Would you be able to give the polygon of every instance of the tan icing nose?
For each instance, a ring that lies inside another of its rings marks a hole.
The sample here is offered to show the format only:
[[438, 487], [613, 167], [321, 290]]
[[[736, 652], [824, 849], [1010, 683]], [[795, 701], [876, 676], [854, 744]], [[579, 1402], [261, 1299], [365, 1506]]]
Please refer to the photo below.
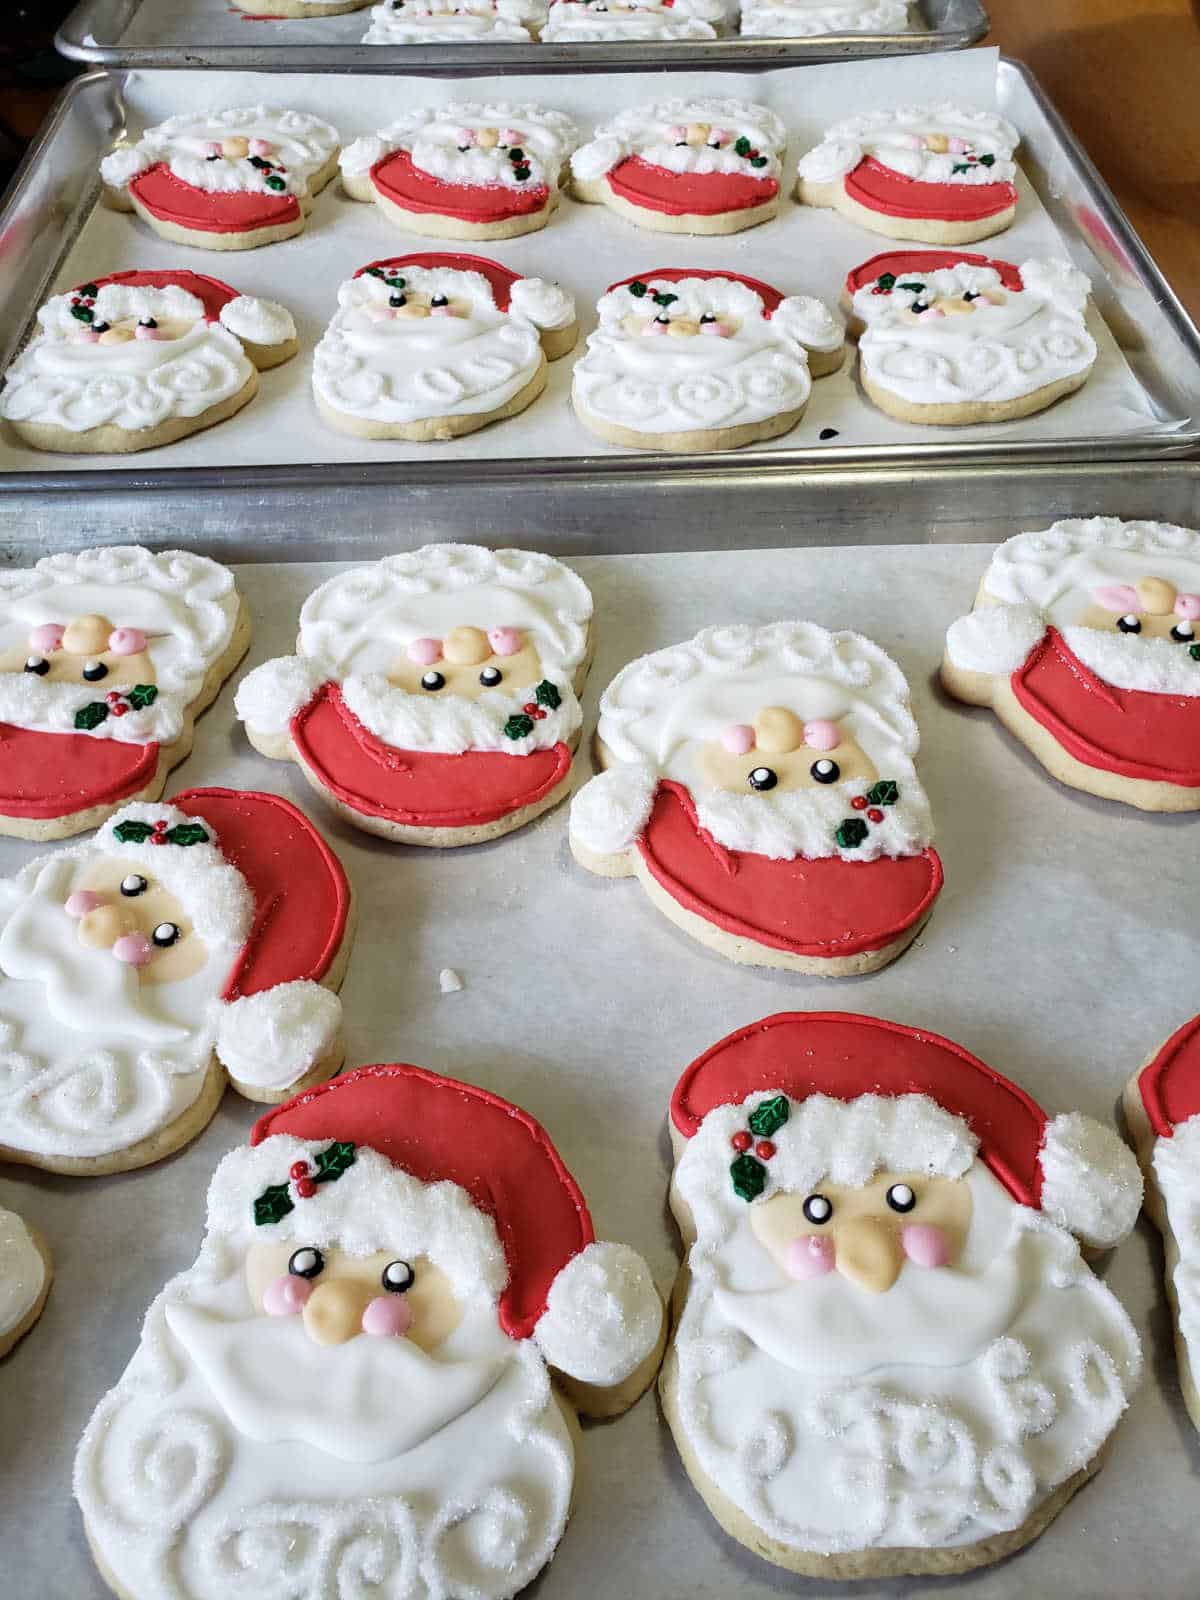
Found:
[[231, 136], [221, 141], [221, 152], [227, 159], [243, 159], [249, 154], [249, 140], [243, 136]]
[[393, 309], [393, 315], [402, 318], [428, 318], [430, 314], [430, 307], [410, 301], [404, 305]]
[[464, 625], [453, 628], [446, 634], [442, 642], [442, 649], [445, 660], [454, 665], [478, 665], [491, 655], [491, 646], [485, 633], [478, 628]]
[[362, 1315], [373, 1293], [367, 1284], [348, 1279], [334, 1279], [317, 1285], [305, 1303], [302, 1314], [305, 1329], [311, 1339], [319, 1345], [328, 1347], [347, 1342], [361, 1332]]
[[925, 147], [933, 153], [947, 153], [949, 146], [949, 140], [947, 135], [939, 133], [932, 133], [925, 136]]
[[110, 327], [99, 335], [99, 343], [103, 345], [115, 345], [131, 341], [134, 336], [131, 326], [115, 325]]
[[1168, 615], [1173, 612], [1177, 591], [1168, 581], [1155, 577], [1147, 577], [1138, 580], [1135, 586], [1139, 604], [1139, 610], [1150, 615]]
[[68, 652], [87, 655], [101, 654], [106, 648], [109, 636], [113, 630], [109, 619], [96, 614], [85, 614], [74, 619], [65, 628], [62, 639], [62, 647]]
[[138, 926], [133, 909], [118, 905], [103, 905], [88, 913], [79, 921], [78, 936], [85, 945], [98, 949], [110, 948], [122, 935], [136, 931]]
[[693, 123], [686, 126], [685, 139], [690, 145], [701, 145], [707, 142], [710, 131], [710, 125], [699, 123]]
[[891, 1228], [869, 1217], [853, 1217], [834, 1229], [837, 1269], [853, 1283], [872, 1293], [884, 1293], [896, 1282], [902, 1263], [902, 1253], [899, 1238]]
[[695, 320], [688, 318], [678, 318], [670, 321], [667, 326], [667, 333], [673, 337], [691, 337], [697, 335], [699, 331], [699, 323]]
[[499, 130], [493, 127], [484, 127], [476, 130], [475, 140], [478, 147], [488, 149], [495, 148], [499, 141]]
[[792, 712], [784, 707], [764, 707], [757, 713], [754, 722], [756, 749], [771, 754], [787, 753], [797, 749], [804, 744], [803, 722]]

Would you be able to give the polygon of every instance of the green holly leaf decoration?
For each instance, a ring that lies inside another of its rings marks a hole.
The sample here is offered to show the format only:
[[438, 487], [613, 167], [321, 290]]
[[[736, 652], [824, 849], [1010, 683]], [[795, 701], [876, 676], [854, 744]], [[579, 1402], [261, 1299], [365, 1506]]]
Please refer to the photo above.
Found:
[[653, 294], [653, 300], [655, 304], [665, 308], [676, 302], [678, 298], [677, 294], [658, 291]]
[[126, 820], [116, 825], [113, 830], [114, 837], [121, 843], [142, 843], [151, 836], [153, 830], [150, 824], [143, 822], [131, 820]]
[[77, 291], [81, 296], [95, 298], [99, 291], [98, 286], [94, 283], [90, 282], [82, 286]]
[[270, 1225], [278, 1222], [295, 1208], [287, 1183], [269, 1185], [253, 1202], [253, 1212], [256, 1225]]
[[520, 181], [525, 181], [530, 177], [531, 173], [530, 167], [526, 165], [514, 166], [514, 176]]
[[542, 680], [536, 687], [534, 694], [535, 703], [540, 706], [552, 710], [558, 709], [561, 704], [561, 694], [555, 685], [547, 680]]
[[889, 292], [894, 288], [896, 280], [894, 274], [886, 272], [881, 274], [878, 280], [878, 287], [885, 292]]
[[165, 835], [169, 843], [185, 847], [208, 842], [210, 835], [200, 824], [194, 823], [174, 825]]
[[515, 741], [526, 737], [533, 731], [534, 723], [532, 718], [528, 714], [518, 713], [510, 716], [504, 725], [503, 731], [506, 737]]
[[734, 1192], [743, 1200], [750, 1203], [761, 1194], [766, 1184], [766, 1170], [763, 1164], [751, 1155], [745, 1153], [736, 1157], [729, 1168]]
[[844, 849], [854, 849], [859, 847], [867, 837], [869, 831], [867, 823], [859, 818], [847, 818], [836, 831], [835, 836], [837, 844]]
[[741, 157], [745, 157], [749, 156], [753, 148], [748, 138], [741, 137], [736, 140], [734, 147], [735, 153]]
[[525, 161], [525, 154], [522, 147], [519, 146], [510, 148], [508, 153], [510, 161], [516, 164], [523, 164]]
[[750, 165], [755, 168], [760, 168], [768, 164], [768, 157], [756, 156], [751, 158]]
[[899, 282], [898, 287], [903, 290], [910, 291], [917, 294], [925, 293], [926, 287], [925, 283], [914, 281]]
[[269, 175], [265, 181], [267, 187], [274, 191], [283, 191], [286, 187], [285, 180], [275, 175]]
[[70, 308], [72, 316], [86, 324], [91, 324], [95, 318], [92, 310], [86, 306], [82, 305], [74, 305]]
[[1200, 662], [1200, 643], [1193, 643], [1189, 648], [1188, 652], [1191, 659]]
[[629, 293], [636, 298], [641, 298], [645, 296], [648, 291], [645, 283], [639, 280], [635, 280], [628, 285]]
[[957, 163], [952, 166], [952, 175], [963, 173], [970, 170], [970, 165], [967, 163]]
[[749, 1117], [747, 1122], [751, 1132], [758, 1138], [770, 1138], [787, 1122], [790, 1114], [790, 1104], [786, 1095], [780, 1094], [759, 1103]]
[[870, 805], [877, 807], [894, 805], [898, 801], [899, 795], [898, 785], [895, 781], [881, 779], [868, 790], [865, 797]]
[[74, 726], [77, 730], [92, 731], [106, 720], [109, 714], [109, 708], [105, 702], [96, 701], [85, 704], [76, 711], [74, 719]]
[[995, 161], [995, 156], [992, 154], [987, 154], [979, 157], [978, 164], [989, 168], [993, 166]]
[[336, 1141], [316, 1154], [314, 1180], [318, 1183], [338, 1180], [356, 1160], [356, 1147], [353, 1142], [343, 1141]]
[[144, 709], [154, 703], [158, 695], [158, 687], [150, 684], [136, 684], [125, 692], [125, 697], [131, 707], [136, 710]]
[[365, 275], [367, 275], [382, 279], [385, 277], [382, 269], [375, 267], [369, 267], [365, 269]]

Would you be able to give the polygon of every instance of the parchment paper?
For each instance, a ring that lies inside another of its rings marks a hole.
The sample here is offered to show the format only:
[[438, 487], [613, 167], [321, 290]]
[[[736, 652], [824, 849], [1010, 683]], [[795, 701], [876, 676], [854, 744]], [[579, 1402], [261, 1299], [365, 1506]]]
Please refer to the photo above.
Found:
[[[233, 718], [231, 685], [198, 723], [195, 753], [171, 778], [167, 792], [203, 782], [280, 790], [321, 821], [355, 883], [362, 918], [344, 992], [351, 1065], [401, 1058], [481, 1084], [518, 1102], [543, 1121], [588, 1198], [600, 1235], [632, 1242], [667, 1290], [678, 1260], [665, 1203], [670, 1153], [664, 1122], [670, 1090], [684, 1065], [730, 1030], [781, 1009], [855, 1009], [943, 1032], [1022, 1084], [1052, 1113], [1073, 1108], [1110, 1120], [1124, 1080], [1200, 1004], [1200, 956], [1186, 864], [1195, 862], [1197, 818], [1147, 816], [1058, 787], [987, 713], [945, 701], [932, 683], [946, 623], [969, 606], [990, 550], [970, 545], [595, 558], [573, 562], [595, 592], [598, 649], [585, 705], [589, 732], [600, 689], [626, 660], [719, 620], [765, 621], [785, 613], [869, 632], [907, 672], [924, 741], [919, 766], [933, 806], [947, 886], [913, 949], [880, 975], [834, 982], [737, 967], [694, 943], [653, 910], [635, 881], [598, 881], [573, 865], [562, 807], [510, 838], [464, 851], [424, 851], [388, 846], [342, 824], [313, 795], [294, 768], [256, 756]], [[907, 1580], [846, 1586], [791, 1579], [723, 1536], [685, 1477], [652, 1394], [616, 1424], [587, 1428], [579, 1454], [577, 1508], [549, 1572], [527, 1592], [544, 1600], [738, 1600], [841, 1595], [866, 1600], [962, 1595], [974, 1600], [1194, 1600], [1199, 1441], [1179, 1401], [1157, 1236], [1145, 1221], [1104, 1272], [1144, 1337], [1147, 1374], [1098, 1477], [1024, 1554], [959, 1581]], [[255, 1112], [231, 1092], [208, 1130], [180, 1156], [135, 1174], [86, 1182], [4, 1168], [0, 1201], [40, 1227], [53, 1248], [59, 1274], [42, 1321], [0, 1368], [0, 1592], [46, 1600], [101, 1600], [108, 1592], [93, 1569], [69, 1487], [74, 1445], [93, 1407], [133, 1354], [144, 1309], [170, 1275], [192, 1263], [202, 1232], [205, 1189], [216, 1161], [245, 1137]], [[256, 634], [245, 668], [292, 648], [299, 602], [335, 565], [241, 568]], [[9, 874], [38, 850], [9, 841], [0, 844], [0, 871]], [[461, 974], [463, 991], [443, 996], [437, 974], [446, 966]]]
[[[582, 333], [575, 353], [551, 365], [547, 390], [525, 413], [457, 441], [430, 445], [362, 440], [332, 431], [319, 419], [310, 390], [311, 353], [336, 308], [336, 285], [370, 260], [453, 246], [402, 231], [372, 205], [349, 201], [335, 180], [320, 197], [302, 235], [282, 245], [226, 254], [169, 244], [131, 215], [97, 206], [70, 253], [56, 287], [66, 288], [116, 269], [186, 267], [222, 278], [241, 292], [282, 300], [296, 316], [301, 346], [296, 359], [262, 376], [259, 395], [235, 420], [139, 457], [48, 455], [17, 445], [5, 429], [0, 470], [95, 469], [136, 464], [152, 467], [611, 456], [622, 451], [597, 439], [576, 420], [569, 403], [571, 370], [596, 322], [594, 304], [611, 282], [667, 265], [724, 268], [762, 279], [785, 292], [815, 294], [836, 307], [848, 270], [889, 247], [889, 241], [827, 211], [784, 202], [776, 220], [728, 238], [673, 238], [638, 229], [603, 208], [564, 200], [546, 230], [514, 240], [457, 247], [494, 258], [523, 273], [559, 280], [576, 294]], [[995, 107], [997, 51], [984, 49], [940, 55], [787, 69], [760, 74], [630, 74], [459, 79], [196, 73], [130, 74], [127, 95], [131, 133], [187, 109], [262, 102], [293, 105], [329, 118], [348, 143], [414, 105], [489, 98], [540, 102], [572, 113], [586, 133], [620, 107], [672, 94], [701, 93], [763, 99], [782, 116], [792, 135], [784, 172], [784, 194], [791, 192], [797, 158], [847, 111], [952, 97], [980, 107]], [[841, 373], [816, 382], [803, 420], [789, 435], [760, 448], [1108, 436], [1169, 430], [1178, 420], [1160, 417], [1095, 309], [1089, 318], [1100, 356], [1083, 390], [1037, 417], [998, 425], [940, 429], [895, 422], [859, 395], [853, 346]], [[1071, 254], [1027, 181], [1021, 181], [1016, 220], [1004, 234], [977, 247], [1013, 262]], [[1099, 264], [1078, 244], [1076, 263], [1098, 278]]]

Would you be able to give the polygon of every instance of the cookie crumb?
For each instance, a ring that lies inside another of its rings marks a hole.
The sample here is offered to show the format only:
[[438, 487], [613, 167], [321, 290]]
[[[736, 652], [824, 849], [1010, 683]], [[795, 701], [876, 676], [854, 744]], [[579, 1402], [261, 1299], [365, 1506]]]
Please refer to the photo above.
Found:
[[463, 980], [457, 972], [449, 968], [443, 968], [439, 974], [439, 984], [442, 994], [448, 994], [460, 991], [464, 988]]

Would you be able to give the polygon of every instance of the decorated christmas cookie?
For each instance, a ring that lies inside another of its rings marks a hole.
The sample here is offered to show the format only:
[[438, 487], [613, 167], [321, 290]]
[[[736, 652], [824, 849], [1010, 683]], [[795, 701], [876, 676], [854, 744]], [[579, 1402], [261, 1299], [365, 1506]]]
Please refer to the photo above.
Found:
[[265, 20], [302, 19], [335, 16], [359, 10], [370, 4], [372, 0], [232, 0], [233, 5], [252, 16]]
[[1200, 1020], [1198, 1016], [1180, 1028], [1133, 1078], [1124, 1093], [1124, 1118], [1135, 1140], [1146, 1183], [1146, 1210], [1164, 1237], [1166, 1286], [1173, 1316], [1180, 1386], [1191, 1420], [1200, 1428]]
[[195, 1264], [170, 1282], [147, 1313], [140, 1346], [118, 1384], [99, 1404], [78, 1448], [74, 1484], [97, 1565], [114, 1591], [128, 1600], [229, 1600], [232, 1591], [320, 1600], [375, 1593], [445, 1600], [509, 1600], [550, 1561], [570, 1515], [574, 1475], [574, 1412], [610, 1417], [629, 1407], [654, 1378], [662, 1350], [664, 1310], [643, 1258], [626, 1245], [596, 1242], [585, 1200], [541, 1126], [517, 1107], [483, 1090], [406, 1065], [382, 1065], [353, 1071], [261, 1118], [247, 1147], [224, 1158], [209, 1187], [207, 1232]]
[[742, 36], [798, 38], [835, 34], [886, 33], [901, 33], [909, 30], [909, 9], [907, 0], [744, 0], [740, 14], [740, 32]]
[[593, 140], [575, 152], [571, 160], [572, 192], [578, 200], [605, 204], [623, 218], [652, 231], [694, 234], [730, 234], [772, 218], [779, 207], [781, 161], [787, 134], [779, 119], [766, 107], [736, 100], [698, 97], [663, 101], [626, 110], [596, 130]]
[[297, 352], [296, 328], [289, 312], [277, 302], [242, 295], [217, 279], [184, 270], [119, 272], [55, 296], [38, 310], [38, 330], [6, 372], [0, 411], [22, 442], [38, 449], [79, 453], [127, 453], [170, 443], [231, 417], [255, 397], [259, 371], [280, 364]]
[[1093, 1472], [1140, 1376], [1140, 1349], [1130, 1318], [1081, 1258], [1079, 1245], [1105, 1249], [1129, 1234], [1143, 1191], [1136, 1163], [1114, 1131], [1076, 1112], [1049, 1118], [1027, 1094], [957, 1045], [934, 1034], [865, 1016], [817, 1012], [774, 1015], [726, 1037], [684, 1071], [670, 1102], [676, 1162], [670, 1198], [686, 1251], [675, 1299], [675, 1329], [660, 1383], [665, 1412], [688, 1474], [723, 1529], [765, 1559], [795, 1573], [837, 1579], [964, 1571], [1002, 1558], [1037, 1536]]
[[879, 647], [859, 634], [790, 621], [706, 628], [690, 641], [649, 654], [623, 668], [601, 697], [596, 749], [602, 771], [579, 791], [570, 810], [570, 843], [578, 862], [604, 877], [637, 876], [654, 905], [691, 936], [735, 961], [833, 977], [876, 971], [902, 952], [924, 925], [943, 883], [929, 809], [913, 765], [919, 741], [902, 672]]
[[1168, 524], [1099, 517], [1061, 521], [1042, 532], [1021, 533], [998, 547], [980, 585], [973, 612], [955, 621], [948, 632], [940, 677], [950, 693], [970, 704], [988, 705], [1054, 776], [1072, 787], [1154, 812], [1200, 809], [1200, 532]]
[[443, 544], [389, 557], [333, 578], [305, 600], [296, 654], [258, 667], [239, 686], [235, 705], [252, 744], [268, 757], [297, 760], [308, 782], [356, 826], [390, 839], [436, 846], [472, 844], [515, 830], [566, 797], [582, 720], [578, 699], [590, 659], [591, 596], [581, 579], [557, 561], [532, 552]]
[[491, 260], [471, 255], [424, 253], [377, 261], [361, 269], [338, 288], [338, 310], [314, 352], [313, 390], [320, 415], [336, 430], [366, 438], [429, 442], [454, 438], [525, 410], [545, 388], [547, 364], [574, 349], [578, 333], [574, 296], [554, 282], [520, 275]]
[[53, 1266], [48, 1247], [39, 1232], [12, 1211], [0, 1207], [0, 1357], [4, 1356], [30, 1331], [41, 1315], [50, 1289], [53, 1276]]
[[250, 1100], [272, 1102], [327, 1077], [341, 1065], [339, 988], [352, 942], [350, 889], [341, 866], [305, 815], [277, 795], [197, 788], [176, 795], [174, 803], [132, 804], [119, 811], [91, 840], [30, 862], [14, 879], [0, 880], [0, 1036], [5, 1050], [0, 1088], [0, 1157], [68, 1175], [89, 1176], [131, 1169], [164, 1157], [194, 1138], [213, 1116], [227, 1081]]
[[1012, 420], [1041, 411], [1084, 385], [1097, 358], [1097, 347], [1086, 324], [1091, 283], [1067, 261], [1029, 260], [1018, 266], [978, 255], [928, 249], [890, 252], [871, 258], [849, 274], [845, 285], [852, 333], [858, 334], [861, 384], [868, 397], [883, 411], [899, 420], [936, 425], [965, 425]]
[[966, 244], [1002, 232], [1012, 221], [1017, 201], [1013, 155], [1020, 137], [1010, 123], [992, 113], [945, 104], [937, 106], [910, 106], [851, 117], [830, 127], [823, 142], [803, 156], [799, 165], [797, 198], [810, 205], [833, 208], [862, 226], [892, 238], [948, 245]]
[[560, 182], [568, 156], [579, 139], [574, 123], [560, 112], [529, 104], [455, 102], [442, 108], [418, 108], [375, 134], [358, 139], [343, 152], [340, 161], [343, 189], [355, 200], [375, 202], [386, 217], [408, 231], [439, 237], [473, 240], [504, 239], [544, 228], [558, 202]]
[[300, 233], [315, 196], [337, 171], [338, 135], [334, 128], [310, 114], [275, 107], [261, 106], [176, 116], [146, 131], [135, 144], [119, 147], [100, 163], [106, 201], [116, 209], [136, 212], [158, 235], [171, 241], [214, 250], [241, 250], [277, 242]]
[[442, 43], [532, 43], [546, 16], [546, 0], [384, 0], [372, 8], [370, 26], [362, 41], [366, 44], [396, 45]]
[[710, 40], [717, 37], [717, 25], [724, 22], [727, 10], [721, 0], [552, 0], [541, 36], [545, 42], [566, 43], [613, 40], [621, 41]]
[[801, 419], [810, 395], [812, 379], [839, 369], [844, 356], [844, 327], [823, 302], [808, 296], [785, 297], [765, 283], [730, 272], [666, 268], [614, 283], [598, 302], [599, 326], [587, 339], [587, 352], [573, 370], [572, 404], [579, 418], [592, 432], [617, 445], [677, 452], [700, 452], [735, 448], [786, 433]]
[[124, 803], [161, 796], [168, 773], [191, 752], [194, 718], [208, 706], [249, 645], [250, 617], [229, 570], [206, 558], [179, 551], [154, 552], [127, 545], [49, 556], [30, 569], [0, 569], [0, 832], [44, 842], [97, 827]]

